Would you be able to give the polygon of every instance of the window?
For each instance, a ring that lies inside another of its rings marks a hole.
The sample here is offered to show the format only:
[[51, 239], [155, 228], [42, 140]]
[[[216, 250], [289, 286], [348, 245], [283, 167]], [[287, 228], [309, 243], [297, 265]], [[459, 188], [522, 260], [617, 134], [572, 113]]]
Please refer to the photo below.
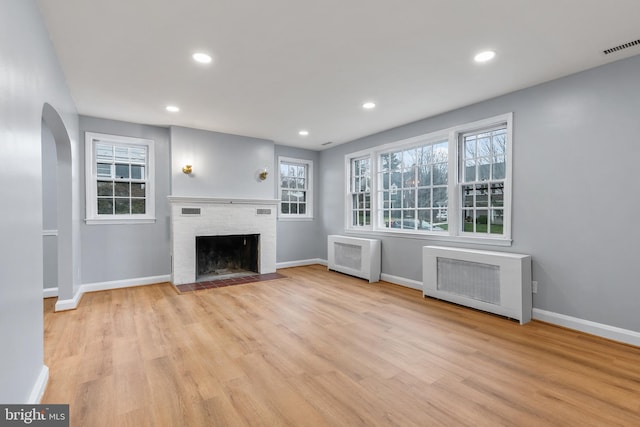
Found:
[[304, 219], [309, 219], [313, 217], [312, 193], [312, 178], [313, 174], [312, 165], [313, 161], [280, 157], [279, 160], [279, 185], [280, 205], [279, 218]]
[[346, 229], [353, 231], [368, 231], [429, 236], [436, 239], [471, 240], [478, 243], [485, 241], [496, 244], [510, 244], [511, 156], [511, 113], [500, 116], [392, 143], [346, 156], [345, 163], [348, 175]]
[[87, 224], [110, 223], [121, 223], [154, 222], [155, 208], [153, 186], [153, 141], [144, 139], [126, 137], [93, 133], [86, 133], [86, 220]]
[[460, 170], [461, 175], [460, 180], [462, 200], [463, 232], [504, 234], [504, 200], [506, 149], [507, 130], [505, 125], [498, 128], [463, 134], [460, 138], [461, 165]]
[[442, 207], [446, 207], [448, 203], [448, 140], [438, 140], [431, 143], [423, 143], [417, 146], [398, 150], [387, 151], [379, 153], [377, 157], [379, 162], [378, 173], [378, 199], [381, 205], [379, 212], [381, 216], [380, 227], [391, 229], [391, 228], [414, 230], [443, 231], [447, 228], [446, 218], [436, 218]]
[[351, 211], [352, 224], [356, 227], [365, 227], [371, 225], [371, 173], [370, 163], [371, 161], [369, 157], [353, 159], [351, 165], [353, 172], [350, 185]]

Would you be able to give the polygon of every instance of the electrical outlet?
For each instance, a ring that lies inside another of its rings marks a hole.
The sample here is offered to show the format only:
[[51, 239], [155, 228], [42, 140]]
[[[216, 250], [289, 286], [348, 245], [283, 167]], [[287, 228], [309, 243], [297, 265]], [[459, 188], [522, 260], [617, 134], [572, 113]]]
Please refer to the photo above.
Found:
[[536, 281], [532, 281], [532, 292], [533, 294], [537, 294], [538, 290], [538, 282]]

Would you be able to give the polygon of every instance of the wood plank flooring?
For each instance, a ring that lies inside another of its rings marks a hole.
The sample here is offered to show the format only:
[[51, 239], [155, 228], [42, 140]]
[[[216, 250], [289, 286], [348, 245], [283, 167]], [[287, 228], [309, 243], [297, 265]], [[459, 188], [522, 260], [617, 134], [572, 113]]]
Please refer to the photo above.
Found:
[[53, 313], [54, 299], [45, 300], [45, 363], [50, 367], [50, 381], [42, 403], [70, 403], [71, 426], [502, 426], [640, 426], [640, 349], [534, 321], [526, 325], [432, 299], [423, 299], [420, 292], [382, 282], [375, 284], [333, 272], [320, 265], [279, 270], [287, 278], [180, 294], [169, 283], [85, 294], [77, 310]]

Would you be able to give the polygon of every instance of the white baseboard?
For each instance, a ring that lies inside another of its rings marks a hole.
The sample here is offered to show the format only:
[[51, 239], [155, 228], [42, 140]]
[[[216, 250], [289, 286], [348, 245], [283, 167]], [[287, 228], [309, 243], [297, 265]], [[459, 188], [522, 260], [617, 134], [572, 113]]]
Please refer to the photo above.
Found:
[[76, 309], [82, 297], [83, 293], [80, 287], [73, 297], [74, 298], [64, 300], [58, 299], [55, 305], [55, 311], [62, 311]]
[[171, 281], [171, 275], [158, 275], [160, 276], [155, 276], [104, 282], [98, 282], [81, 285], [72, 299], [64, 300], [58, 300], [55, 307], [55, 311], [61, 311], [75, 309], [78, 305], [83, 293], [124, 288], [129, 287], [141, 286]]
[[421, 281], [411, 280], [413, 279], [408, 279], [383, 273], [381, 275], [381, 280], [395, 284], [418, 290], [422, 291], [423, 289]]
[[44, 288], [43, 291], [43, 298], [57, 297], [58, 295], [58, 287], [51, 287], [49, 288]]
[[277, 263], [276, 266], [277, 269], [302, 266], [318, 264], [326, 266], [328, 261], [317, 258], [316, 259], [312, 259], [293, 261]]
[[48, 382], [49, 376], [49, 369], [47, 365], [43, 365], [39, 375], [33, 387], [27, 402], [25, 404], [31, 405], [40, 404], [46, 390]]
[[590, 334], [636, 346], [640, 346], [640, 332], [620, 328], [565, 315], [534, 308], [532, 311], [532, 318], [538, 320], [572, 329]]

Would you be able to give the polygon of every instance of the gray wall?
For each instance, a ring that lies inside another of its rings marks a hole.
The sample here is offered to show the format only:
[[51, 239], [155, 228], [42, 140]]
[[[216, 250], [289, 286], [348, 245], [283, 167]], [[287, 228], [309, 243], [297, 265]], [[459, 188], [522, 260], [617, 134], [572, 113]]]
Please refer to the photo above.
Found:
[[[95, 132], [123, 136], [150, 139], [154, 141], [155, 161], [155, 204], [156, 222], [152, 224], [125, 224], [109, 225], [105, 224], [91, 225], [83, 224], [81, 228], [82, 248], [81, 262], [82, 266], [82, 284], [151, 277], [170, 274], [169, 219], [169, 211], [167, 197], [170, 193], [170, 151], [169, 130], [165, 128], [90, 117], [80, 116], [80, 134], [83, 141], [86, 132]], [[84, 169], [81, 184], [81, 206], [86, 206]], [[84, 160], [84, 143], [81, 154]]]
[[[194, 196], [221, 198], [274, 199], [273, 185], [274, 175], [274, 146], [273, 141], [181, 127], [171, 127], [171, 174], [172, 196]], [[259, 171], [266, 167], [270, 173], [265, 181], [259, 181], [258, 176]], [[191, 164], [194, 172], [190, 175], [183, 174], [182, 167], [186, 164]]]
[[[513, 244], [511, 248], [485, 246], [481, 248], [531, 254], [533, 258], [533, 279], [539, 281], [539, 292], [534, 297], [534, 307], [553, 312], [640, 332], [640, 318], [637, 314], [640, 297], [640, 264], [637, 260], [640, 229], [637, 225], [640, 201], [635, 194], [635, 177], [640, 151], [638, 140], [640, 133], [640, 56], [627, 59], [374, 135], [322, 152], [320, 156], [322, 171], [320, 179], [323, 235], [344, 232], [344, 154], [365, 148], [513, 111]], [[421, 281], [421, 247], [435, 242], [424, 239], [382, 237], [383, 273]]]
[[31, 0], [5, 0], [0, 3], [0, 60], [2, 64], [0, 76], [0, 180], [11, 185], [0, 186], [0, 235], [4, 244], [0, 245], [0, 342], [2, 346], [0, 353], [0, 403], [25, 403], [33, 398], [32, 393], [44, 371], [43, 350], [43, 317], [42, 294], [43, 281], [42, 252], [42, 199], [41, 126], [44, 102], [48, 102], [62, 116], [72, 144], [77, 146], [77, 113], [35, 2]]
[[[42, 124], [42, 192], [43, 214], [43, 230], [57, 230], [57, 172], [56, 140], [43, 119]], [[58, 240], [56, 235], [43, 235], [43, 288], [54, 288], [58, 286], [58, 261], [57, 250]]]
[[[319, 205], [319, 176], [320, 172], [319, 157], [320, 152], [279, 145], [275, 145], [275, 153], [274, 164], [278, 165], [278, 157], [280, 156], [313, 161], [313, 204], [314, 218], [307, 220], [297, 220], [277, 219], [277, 263], [283, 263], [319, 259], [322, 253], [322, 249], [325, 245], [325, 240], [322, 236], [320, 217], [322, 210]], [[277, 165], [274, 173], [274, 191], [278, 199], [277, 169]]]

